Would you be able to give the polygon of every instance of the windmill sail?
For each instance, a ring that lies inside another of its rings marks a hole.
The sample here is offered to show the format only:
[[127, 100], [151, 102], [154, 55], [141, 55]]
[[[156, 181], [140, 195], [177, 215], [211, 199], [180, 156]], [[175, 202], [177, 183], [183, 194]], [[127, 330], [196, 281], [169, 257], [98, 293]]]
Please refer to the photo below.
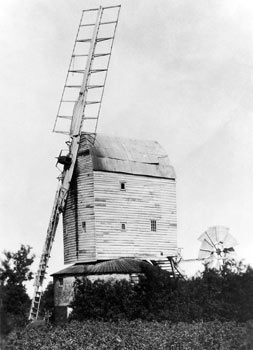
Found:
[[[63, 156], [61, 159], [65, 166], [60, 177], [60, 184], [56, 193], [45, 242], [34, 284], [35, 288], [29, 319], [33, 320], [38, 318], [43, 283], [60, 215], [64, 209], [67, 196], [75, 165], [82, 129], [84, 126], [86, 131], [91, 131], [86, 129], [86, 122], [90, 120], [94, 122], [92, 129], [95, 136], [98, 121], [111, 54], [113, 44], [120, 11], [120, 5], [116, 6], [104, 7], [83, 11], [77, 34], [65, 83], [54, 127], [54, 131], [69, 135], [71, 140], [68, 143], [69, 147], [69, 151], [64, 164]], [[93, 14], [92, 22], [84, 23], [84, 17], [88, 14]], [[93, 114], [89, 114], [88, 109], [92, 104], [98, 107]], [[64, 129], [58, 125], [61, 120], [68, 121], [68, 126]], [[104, 74], [100, 81], [93, 79], [93, 74]], [[106, 47], [106, 51], [103, 52], [100, 45], [104, 42], [109, 42], [109, 46]], [[102, 66], [96, 62], [98, 58], [103, 58], [107, 57]], [[99, 91], [98, 95], [91, 97], [90, 91]], [[92, 29], [86, 38], [84, 35], [87, 28]], [[108, 34], [108, 26], [111, 26], [111, 33]], [[84, 48], [88, 43], [88, 48]], [[107, 33], [103, 34], [107, 29]]]

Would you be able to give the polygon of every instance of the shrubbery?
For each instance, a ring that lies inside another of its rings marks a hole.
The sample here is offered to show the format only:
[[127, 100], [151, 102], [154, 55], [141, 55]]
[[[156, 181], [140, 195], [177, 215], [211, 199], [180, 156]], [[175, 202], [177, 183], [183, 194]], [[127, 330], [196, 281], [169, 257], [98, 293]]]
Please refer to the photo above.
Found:
[[87, 319], [110, 320], [124, 319], [131, 320], [138, 318], [146, 320], [155, 320], [159, 321], [166, 320], [174, 322], [210, 321], [214, 320], [227, 321], [235, 321], [242, 322], [253, 319], [253, 270], [249, 267], [243, 272], [239, 269], [233, 270], [226, 264], [220, 272], [213, 270], [206, 269], [201, 276], [187, 280], [181, 280], [175, 281], [170, 278], [169, 274], [157, 268], [146, 272], [146, 276], [142, 278], [138, 284], [132, 284], [126, 280], [116, 281], [103, 281], [99, 280], [92, 283], [86, 277], [82, 280], [76, 280], [75, 285], [75, 295], [74, 300], [71, 306], [73, 307], [72, 319], [82, 320]]
[[[146, 277], [142, 277], [139, 284], [132, 284], [124, 280], [113, 282], [96, 281], [93, 283], [86, 278], [82, 281], [78, 279], [75, 284], [75, 298], [73, 302], [72, 321], [62, 326], [47, 325], [39, 327], [27, 327], [22, 330], [12, 332], [2, 341], [2, 348], [6, 350], [73, 350], [97, 350], [101, 349], [108, 350], [124, 349], [129, 350], [140, 350], [145, 349], [154, 350], [185, 350], [189, 349], [200, 350], [245, 350], [252, 349], [253, 343], [253, 270], [248, 267], [243, 273], [238, 267], [235, 271], [229, 266], [225, 266], [221, 272], [206, 269], [201, 276], [192, 279], [173, 281], [168, 274], [157, 268], [153, 270], [146, 271]], [[49, 304], [51, 307], [52, 286], [48, 287], [49, 298]]]
[[203, 323], [194, 323], [190, 324], [182, 323], [172, 324], [168, 321], [158, 322], [154, 321], [150, 322], [138, 320], [128, 321], [121, 320], [117, 322], [113, 322], [93, 321], [90, 320], [82, 322], [74, 321], [64, 326], [33, 328], [28, 328], [22, 332], [12, 332], [2, 345], [4, 350], [95, 350], [182, 350], [245, 350], [252, 349], [252, 343], [249, 335], [253, 330], [253, 325], [250, 321], [244, 324], [237, 324], [234, 322], [225, 322], [215, 321]]

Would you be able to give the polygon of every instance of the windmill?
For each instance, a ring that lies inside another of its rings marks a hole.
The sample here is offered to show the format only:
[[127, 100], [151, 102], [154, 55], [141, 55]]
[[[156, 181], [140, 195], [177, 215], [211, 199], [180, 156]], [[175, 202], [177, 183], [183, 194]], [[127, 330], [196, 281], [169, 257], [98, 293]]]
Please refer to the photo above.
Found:
[[225, 261], [234, 257], [235, 255], [235, 251], [234, 246], [238, 244], [234, 237], [229, 233], [229, 229], [225, 227], [221, 226], [214, 226], [216, 227], [211, 227], [202, 234], [198, 239], [201, 243], [199, 252], [198, 259], [203, 260], [206, 265], [210, 268], [220, 269]]
[[198, 239], [201, 243], [199, 251], [198, 258], [188, 259], [182, 259], [178, 262], [188, 262], [201, 261], [210, 268], [220, 270], [221, 268], [227, 260], [232, 259], [236, 256], [234, 247], [238, 244], [234, 237], [229, 233], [229, 228], [222, 226], [214, 226], [208, 228]]
[[81, 136], [82, 130], [89, 131], [92, 141], [90, 142], [95, 142], [97, 127], [111, 55], [116, 30], [120, 11], [120, 5], [115, 6], [101, 7], [83, 11], [79, 25], [76, 37], [68, 71], [53, 131], [59, 133], [68, 135], [69, 139], [66, 143], [68, 147], [68, 151], [65, 155], [61, 152], [57, 162], [63, 165], [63, 169], [59, 178], [59, 185], [55, 195], [54, 202], [43, 249], [34, 283], [35, 288], [29, 317], [30, 321], [38, 318], [43, 284], [52, 247], [60, 215], [64, 210], [67, 197], [76, 162], [78, 149]]

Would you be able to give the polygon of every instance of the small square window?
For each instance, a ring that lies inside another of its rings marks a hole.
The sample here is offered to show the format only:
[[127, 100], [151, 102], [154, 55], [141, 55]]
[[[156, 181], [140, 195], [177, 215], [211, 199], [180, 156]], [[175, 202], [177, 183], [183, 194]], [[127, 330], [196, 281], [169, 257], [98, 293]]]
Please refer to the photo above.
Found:
[[126, 190], [126, 182], [120, 182], [120, 188], [122, 191]]
[[121, 230], [124, 231], [126, 230], [126, 223], [121, 223]]
[[156, 232], [157, 229], [156, 220], [151, 220], [151, 230], [152, 232]]
[[84, 222], [86, 221], [82, 222], [82, 229], [83, 233], [86, 233], [86, 222]]

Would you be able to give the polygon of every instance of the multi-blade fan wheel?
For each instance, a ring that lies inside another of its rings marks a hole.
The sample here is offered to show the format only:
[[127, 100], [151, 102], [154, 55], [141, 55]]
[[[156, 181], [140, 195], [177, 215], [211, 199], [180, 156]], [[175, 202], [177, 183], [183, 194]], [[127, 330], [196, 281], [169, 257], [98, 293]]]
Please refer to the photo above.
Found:
[[235, 255], [234, 250], [234, 246], [237, 245], [237, 242], [232, 235], [228, 232], [228, 228], [220, 226], [210, 228], [201, 235], [198, 239], [202, 242], [199, 253], [198, 259], [205, 261], [203, 262], [209, 266], [207, 267], [213, 268], [220, 269], [226, 259], [232, 259]]

